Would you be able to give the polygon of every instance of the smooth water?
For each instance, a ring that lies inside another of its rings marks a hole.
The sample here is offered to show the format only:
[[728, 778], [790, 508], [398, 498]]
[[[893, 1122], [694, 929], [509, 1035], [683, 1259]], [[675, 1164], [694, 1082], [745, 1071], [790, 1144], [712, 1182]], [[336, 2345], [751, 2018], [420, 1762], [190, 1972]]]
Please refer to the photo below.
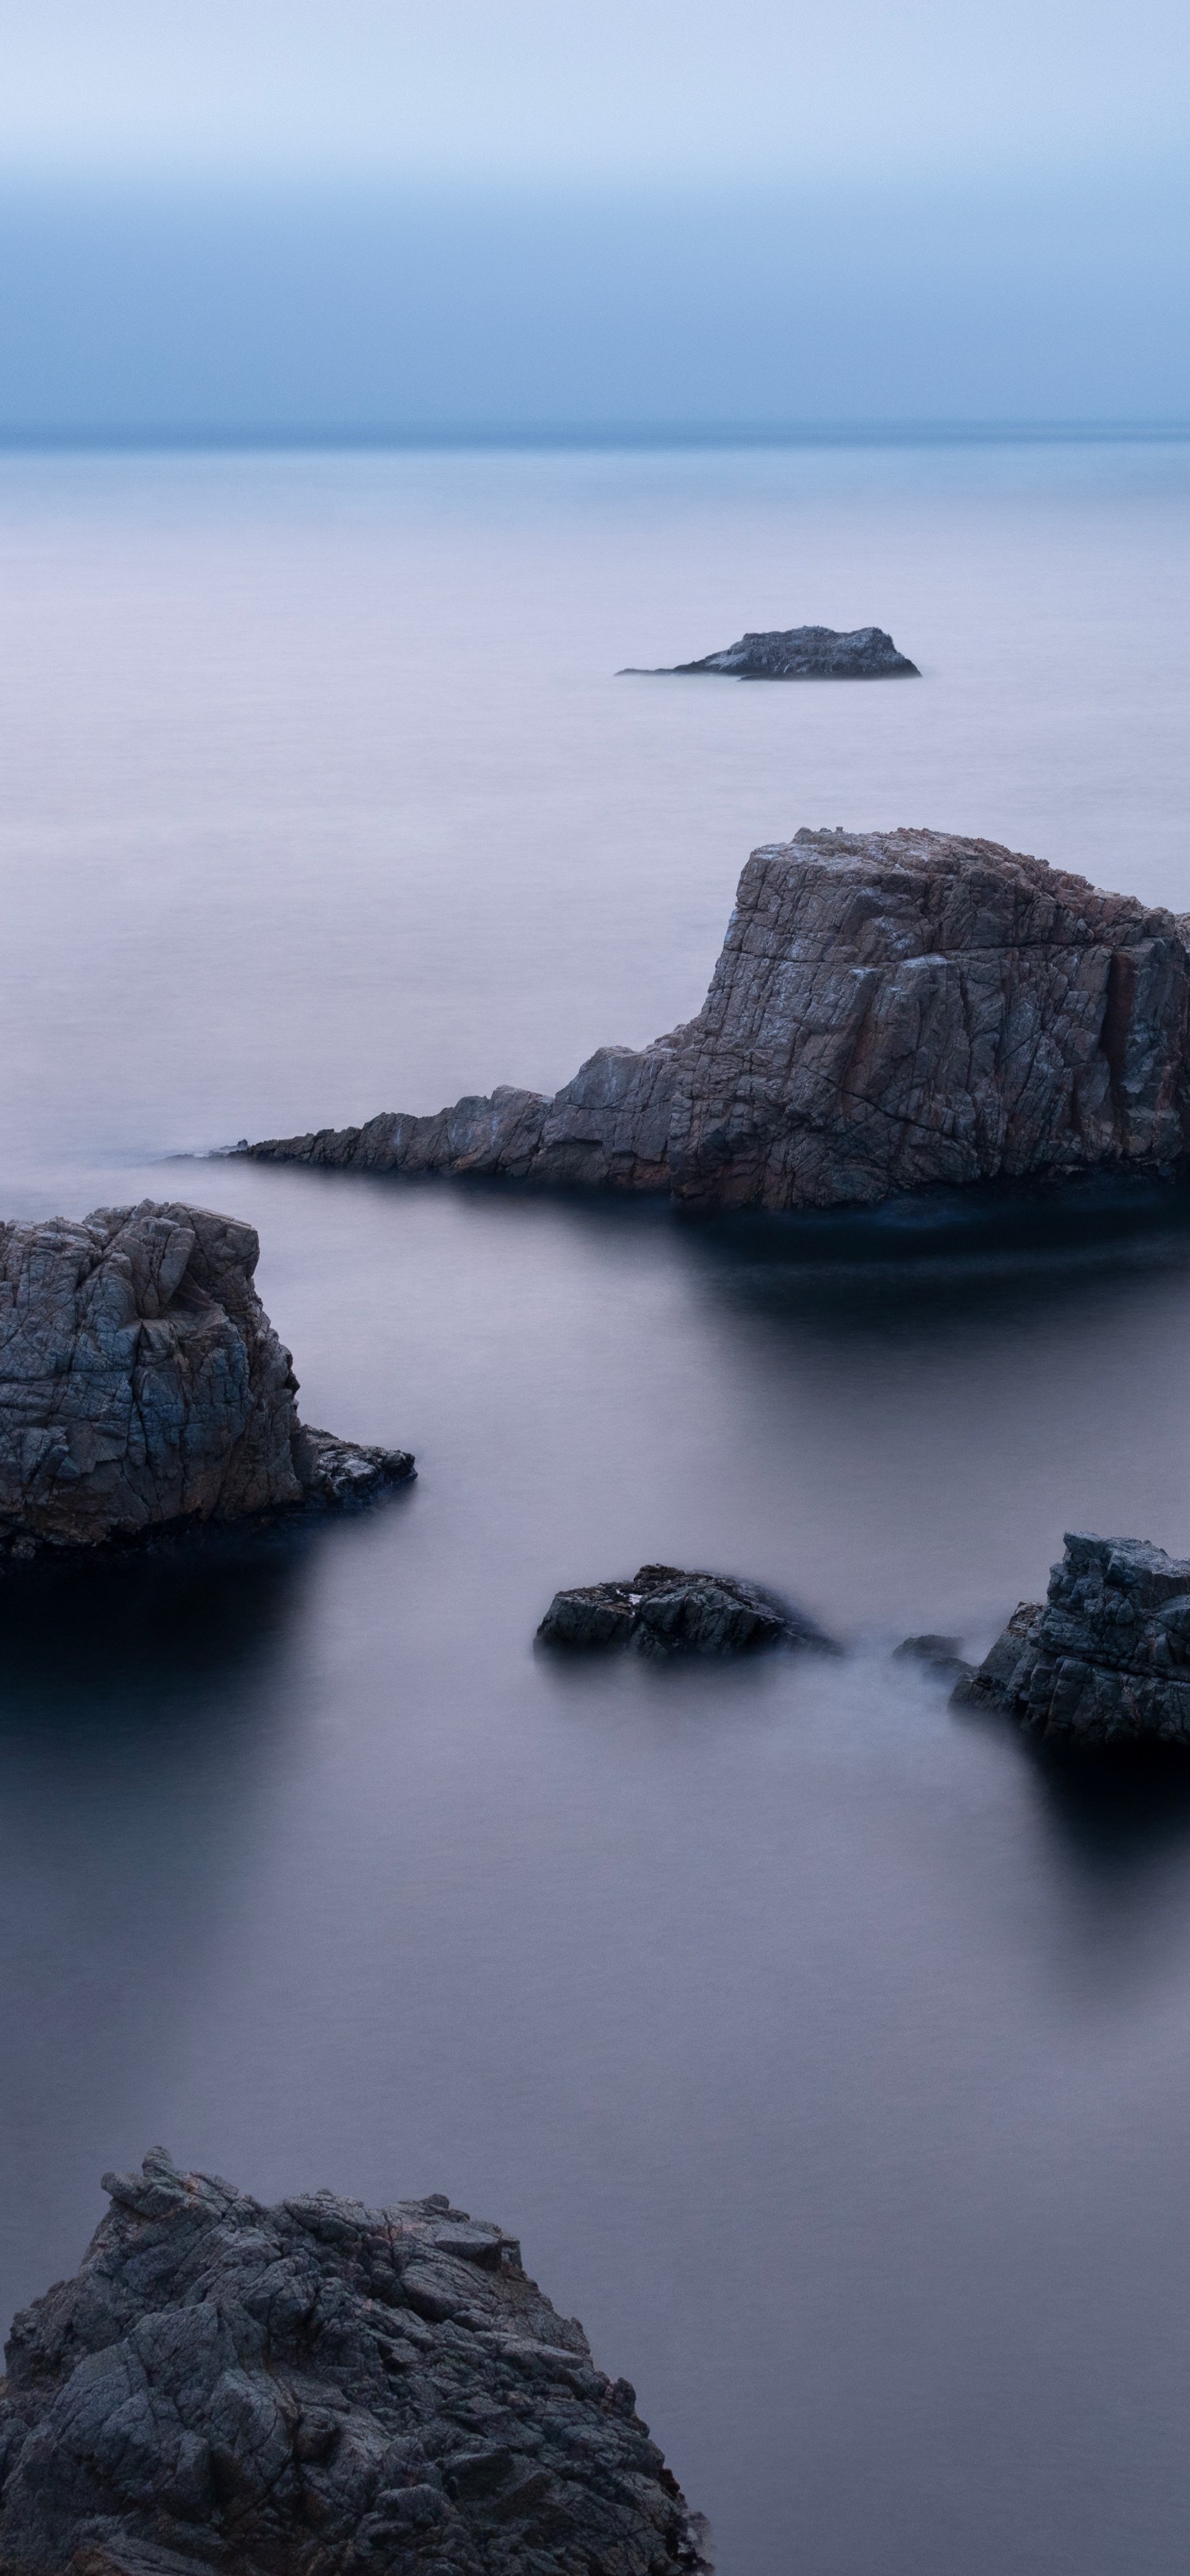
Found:
[[[888, 1646], [926, 1626], [984, 1643], [1078, 1524], [1190, 1548], [1190, 1229], [1177, 1216], [1130, 1237], [911, 1259], [878, 1235], [866, 1266], [797, 1227], [703, 1226], [635, 1208], [172, 1159], [252, 1135], [440, 1102], [504, 1079], [554, 1086], [600, 1040], [644, 1041], [699, 1005], [749, 846], [809, 824], [935, 824], [999, 837], [1110, 884], [1188, 908], [1185, 585], [1190, 449], [1168, 446], [706, 454], [18, 458], [0, 462], [5, 919], [0, 998], [4, 1211], [74, 1213], [147, 1194], [205, 1199], [259, 1225], [264, 1302], [295, 1352], [308, 1419], [418, 1451], [418, 1485], [369, 1519], [0, 1602], [0, 2194], [4, 2312], [74, 2266], [101, 2207], [98, 2174], [157, 2141], [267, 2197], [322, 2183], [378, 2201], [437, 2188], [522, 2235], [529, 2265], [639, 2402], [735, 2576], [1181, 2576], [1190, 2508], [1190, 1770], [1043, 1760], [1007, 1725], [960, 1716]], [[687, 1673], [545, 1663], [531, 1633], [557, 1583], [625, 1573], [645, 1556], [724, 1565], [780, 1584], [851, 1644], [849, 1657]], [[780, 688], [615, 677], [619, 664], [685, 659], [756, 625], [881, 622], [922, 666], [921, 682]]]

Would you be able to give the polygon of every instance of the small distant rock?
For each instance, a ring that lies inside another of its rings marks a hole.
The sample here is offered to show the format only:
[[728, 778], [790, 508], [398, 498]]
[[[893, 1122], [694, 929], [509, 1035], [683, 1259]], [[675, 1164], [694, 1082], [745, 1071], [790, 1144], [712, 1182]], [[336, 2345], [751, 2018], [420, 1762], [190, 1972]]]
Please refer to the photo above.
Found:
[[936, 1677], [958, 1681], [974, 1669], [960, 1654], [960, 1639], [929, 1633], [907, 1638], [893, 1650], [893, 1660], [913, 1661], [923, 1666]]
[[1041, 1737], [1103, 1743], [1151, 1738], [1190, 1744], [1190, 1560], [1177, 1560], [1144, 1540], [1067, 1533], [1063, 1561], [1052, 1569], [1045, 1604], [1021, 1604], [981, 1665], [955, 1688], [954, 1704], [998, 1706], [1010, 1710], [1028, 1731]]
[[828, 1637], [807, 1617], [764, 1589], [736, 1577], [648, 1564], [629, 1580], [561, 1590], [556, 1594], [536, 1633], [540, 1642], [580, 1652], [627, 1646], [655, 1659], [682, 1652], [708, 1656], [748, 1653], [781, 1644], [837, 1651]]
[[875, 626], [840, 633], [822, 626], [805, 626], [789, 630], [748, 632], [729, 648], [680, 665], [659, 667], [647, 672], [628, 668], [621, 676], [663, 676], [719, 674], [745, 680], [789, 680], [824, 678], [859, 679], [886, 676], [921, 676], [916, 665], [897, 650], [890, 635]]

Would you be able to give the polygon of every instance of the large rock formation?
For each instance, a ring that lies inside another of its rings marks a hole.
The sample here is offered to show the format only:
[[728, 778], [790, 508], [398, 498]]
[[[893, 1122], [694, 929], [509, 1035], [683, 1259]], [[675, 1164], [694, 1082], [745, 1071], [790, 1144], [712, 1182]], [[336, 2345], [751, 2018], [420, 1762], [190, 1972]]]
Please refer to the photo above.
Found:
[[1011, 1709], [1028, 1731], [1042, 1737], [1066, 1737], [1090, 1743], [1154, 1738], [1190, 1743], [1190, 1560], [1175, 1560], [1147, 1542], [1067, 1533], [1064, 1560], [1052, 1568], [1045, 1604], [1021, 1604], [981, 1666], [959, 1683], [953, 1696], [957, 1704], [989, 1704]]
[[84, 1220], [0, 1224], [0, 1556], [27, 1556], [45, 1548], [83, 1548], [188, 1522], [229, 1521], [270, 1510], [348, 1503], [412, 1475], [408, 1453], [360, 1447], [299, 1424], [292, 1361], [269, 1321], [252, 1280], [260, 1250], [255, 1230], [238, 1220], [176, 1203], [97, 1210]]
[[991, 843], [916, 829], [869, 835], [801, 830], [790, 843], [757, 849], [748, 860], [708, 996], [698, 1016], [642, 1050], [602, 1047], [554, 1098], [506, 1087], [424, 1118], [387, 1112], [363, 1125], [241, 1147], [261, 1158], [376, 1171], [501, 1174], [520, 1182], [667, 1191], [684, 1203], [779, 1210], [871, 1202], [897, 1192], [1040, 1175], [1169, 1171], [1187, 1154], [1190, 958], [1176, 917]]
[[809, 1618], [763, 1588], [739, 1578], [648, 1563], [629, 1579], [557, 1591], [537, 1631], [538, 1641], [569, 1650], [600, 1650], [629, 1645], [649, 1658], [665, 1658], [675, 1654], [738, 1655], [781, 1644], [833, 1650], [832, 1642]]
[[112, 2202], [78, 2273], [14, 2320], [0, 2418], [0, 2571], [11, 2576], [355, 2576], [690, 2576], [704, 2564], [682, 2495], [635, 2411], [634, 2389], [597, 2371], [580, 2325], [560, 2317], [522, 2269], [518, 2243], [436, 2196], [374, 2211], [324, 2192], [267, 2208], [214, 2177], [182, 2173], [157, 2149], [138, 2175], [104, 2177]]
[[646, 673], [629, 668], [620, 676], [664, 676], [718, 674], [745, 680], [785, 680], [827, 678], [872, 678], [884, 676], [921, 676], [916, 665], [899, 652], [887, 632], [873, 626], [841, 633], [821, 626], [805, 626], [791, 630], [748, 632], [729, 648], [681, 665], [660, 667]]

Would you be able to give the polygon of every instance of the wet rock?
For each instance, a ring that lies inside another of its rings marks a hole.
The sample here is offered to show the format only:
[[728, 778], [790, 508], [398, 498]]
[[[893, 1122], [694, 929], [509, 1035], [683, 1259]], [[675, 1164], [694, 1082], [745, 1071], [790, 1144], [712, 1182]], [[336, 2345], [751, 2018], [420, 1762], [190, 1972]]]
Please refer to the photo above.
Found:
[[195, 1523], [226, 1523], [266, 1512], [345, 1507], [413, 1474], [408, 1453], [361, 1447], [299, 1424], [292, 1361], [269, 1321], [253, 1283], [260, 1244], [253, 1229], [240, 1221], [181, 1204], [144, 1201], [139, 1206], [97, 1210], [85, 1220], [0, 1225], [0, 1556], [18, 1560], [50, 1549], [81, 1550]]
[[960, 1639], [931, 1633], [908, 1637], [893, 1650], [893, 1660], [912, 1661], [922, 1666], [934, 1676], [956, 1682], [975, 1669], [960, 1655]]
[[956, 1705], [992, 1705], [1009, 1709], [1031, 1733], [1044, 1738], [1066, 1737], [1090, 1743], [1154, 1738], [1190, 1744], [1190, 1560], [1177, 1560], [1146, 1541], [1067, 1533], [1063, 1561], [1052, 1568], [1045, 1604], [1021, 1604], [984, 1661], [952, 1694]]
[[570, 1650], [587, 1651], [627, 1645], [651, 1658], [683, 1653], [706, 1655], [741, 1654], [780, 1644], [813, 1646], [831, 1651], [831, 1642], [810, 1620], [762, 1588], [737, 1578], [648, 1564], [628, 1580], [562, 1590], [556, 1593], [536, 1633], [540, 1642]]
[[917, 666], [898, 651], [888, 633], [874, 626], [841, 633], [822, 626], [804, 626], [790, 630], [749, 632], [730, 647], [697, 660], [647, 673], [628, 670], [622, 676], [663, 676], [721, 674], [743, 680], [786, 680], [826, 678], [874, 678], [884, 676], [920, 676]]
[[744, 869], [722, 953], [701, 1013], [642, 1050], [601, 1047], [554, 1097], [505, 1087], [423, 1118], [387, 1111], [365, 1125], [243, 1146], [260, 1159], [375, 1172], [495, 1175], [523, 1184], [667, 1192], [683, 1206], [780, 1209], [871, 1204], [894, 1194], [983, 1183], [1173, 1172], [1190, 1157], [1190, 955], [1175, 916], [986, 842], [915, 829], [872, 834], [801, 830], [791, 842], [755, 850]]
[[516, 2241], [452, 2208], [442, 2194], [377, 2210], [321, 2192], [267, 2208], [215, 2177], [182, 2173], [157, 2149], [137, 2174], [104, 2178], [112, 2203], [77, 2273], [14, 2319], [0, 2417], [0, 2568], [9, 2576], [343, 2576], [692, 2576], [704, 2566], [699, 2527], [635, 2410], [634, 2390], [595, 2369], [581, 2326], [558, 2315], [523, 2270]]

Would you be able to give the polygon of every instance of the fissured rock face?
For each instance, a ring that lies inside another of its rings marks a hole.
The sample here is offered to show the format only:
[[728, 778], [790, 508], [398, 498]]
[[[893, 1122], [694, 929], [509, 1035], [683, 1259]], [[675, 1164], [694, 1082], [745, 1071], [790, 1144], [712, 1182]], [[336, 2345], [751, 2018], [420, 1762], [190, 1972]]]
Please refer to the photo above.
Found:
[[873, 1202], [896, 1192], [1003, 1179], [1171, 1169], [1187, 1156], [1190, 959], [1177, 919], [993, 844], [923, 830], [868, 835], [807, 831], [750, 856], [707, 999], [698, 1017], [642, 1050], [601, 1048], [554, 1098], [507, 1088], [427, 1117], [385, 1113], [363, 1126], [242, 1147], [259, 1157], [378, 1171], [502, 1174], [521, 1182], [665, 1191], [687, 1204], [781, 1210]]
[[275, 1508], [341, 1503], [413, 1473], [406, 1453], [357, 1449], [299, 1425], [292, 1360], [269, 1321], [252, 1281], [260, 1246], [254, 1229], [238, 1220], [180, 1204], [143, 1202], [135, 1207], [96, 1210], [86, 1220], [0, 1224], [0, 1555], [84, 1547], [189, 1521], [231, 1520]]
[[953, 1696], [957, 1704], [989, 1703], [1010, 1709], [1033, 1734], [1109, 1743], [1145, 1737], [1190, 1743], [1190, 1561], [1174, 1559], [1148, 1542], [1075, 1533], [1066, 1535], [1064, 1559], [1051, 1570], [1046, 1603], [1021, 1605], [981, 1666], [959, 1683]]
[[558, 2315], [523, 2270], [518, 2243], [436, 2196], [375, 2211], [324, 2191], [267, 2208], [214, 2177], [182, 2173], [157, 2149], [138, 2175], [105, 2177], [112, 2204], [78, 2272], [14, 2320], [0, 2418], [0, 2567], [11, 2576], [319, 2576], [692, 2576], [704, 2563], [684, 2500], [636, 2412], [633, 2388], [595, 2370], [581, 2326]]

